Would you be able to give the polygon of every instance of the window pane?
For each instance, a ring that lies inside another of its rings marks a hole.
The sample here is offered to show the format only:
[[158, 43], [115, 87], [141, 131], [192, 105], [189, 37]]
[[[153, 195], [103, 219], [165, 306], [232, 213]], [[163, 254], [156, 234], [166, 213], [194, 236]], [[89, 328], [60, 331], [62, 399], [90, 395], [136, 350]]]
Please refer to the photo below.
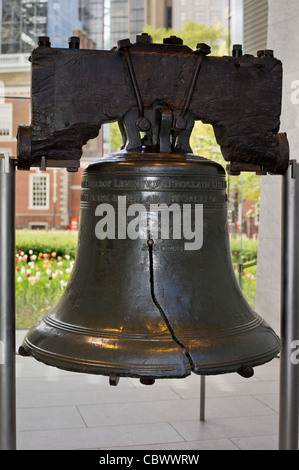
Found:
[[32, 186], [31, 184], [32, 192], [31, 196], [32, 206], [34, 208], [46, 208], [48, 205], [48, 178], [46, 175], [42, 176], [31, 175], [32, 181]]

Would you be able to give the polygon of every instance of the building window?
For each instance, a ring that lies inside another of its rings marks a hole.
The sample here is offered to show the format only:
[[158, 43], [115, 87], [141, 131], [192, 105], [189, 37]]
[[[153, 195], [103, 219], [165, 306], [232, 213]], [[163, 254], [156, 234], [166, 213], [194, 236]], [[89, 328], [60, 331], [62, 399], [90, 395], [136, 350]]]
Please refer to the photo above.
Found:
[[49, 209], [49, 175], [47, 174], [40, 175], [34, 174], [30, 174], [29, 193], [29, 209]]
[[0, 106], [0, 138], [12, 138], [12, 103], [1, 103]]
[[29, 229], [32, 230], [48, 230], [48, 224], [45, 222], [30, 222], [28, 225]]

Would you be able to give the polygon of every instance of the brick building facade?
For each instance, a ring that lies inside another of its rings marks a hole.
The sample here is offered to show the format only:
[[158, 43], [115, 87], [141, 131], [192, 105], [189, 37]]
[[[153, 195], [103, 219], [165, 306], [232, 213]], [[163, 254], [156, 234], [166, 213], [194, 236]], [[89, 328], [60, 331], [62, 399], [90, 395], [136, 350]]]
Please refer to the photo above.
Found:
[[[63, 229], [70, 228], [73, 220], [79, 221], [80, 208], [81, 180], [84, 167], [89, 161], [102, 156], [102, 131], [97, 138], [84, 146], [81, 167], [77, 173], [70, 173], [65, 169], [58, 169], [52, 168], [42, 172], [38, 168], [34, 168], [29, 171], [16, 171], [16, 229]], [[0, 56], [0, 153], [8, 152], [12, 156], [17, 156], [17, 130], [19, 124], [30, 124], [30, 69], [29, 54], [6, 54]], [[83, 48], [95, 48], [95, 43], [87, 38], [85, 34], [80, 31], [74, 31], [74, 35], [79, 36]]]

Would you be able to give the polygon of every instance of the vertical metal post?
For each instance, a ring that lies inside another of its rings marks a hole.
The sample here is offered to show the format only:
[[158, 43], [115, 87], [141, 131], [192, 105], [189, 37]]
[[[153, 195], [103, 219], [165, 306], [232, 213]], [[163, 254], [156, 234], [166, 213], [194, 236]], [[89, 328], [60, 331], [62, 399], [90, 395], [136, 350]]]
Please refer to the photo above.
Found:
[[0, 450], [16, 450], [16, 392], [15, 369], [15, 160], [6, 155], [0, 155], [0, 354]]
[[298, 402], [299, 398], [298, 379], [298, 365], [291, 360], [292, 347], [293, 341], [298, 340], [298, 229], [298, 210], [297, 194], [298, 178], [296, 178], [296, 162], [292, 161], [287, 172], [283, 177], [282, 200], [282, 265], [281, 304], [281, 337], [280, 378], [279, 427], [279, 450], [298, 450]]
[[240, 289], [242, 290], [243, 270], [243, 265], [244, 264], [240, 263], [238, 265], [238, 280]]
[[200, 421], [205, 421], [205, 386], [206, 378], [203, 374], [201, 377], [200, 390]]

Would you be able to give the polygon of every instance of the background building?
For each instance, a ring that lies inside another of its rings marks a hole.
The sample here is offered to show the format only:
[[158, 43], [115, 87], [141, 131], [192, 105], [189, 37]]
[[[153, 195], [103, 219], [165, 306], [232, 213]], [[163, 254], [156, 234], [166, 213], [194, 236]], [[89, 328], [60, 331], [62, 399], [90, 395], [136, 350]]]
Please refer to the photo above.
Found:
[[68, 47], [68, 37], [71, 36], [74, 29], [82, 30], [91, 38], [95, 41], [97, 48], [102, 49], [104, 42], [104, 0], [4, 0], [0, 0], [1, 40], [1, 54], [30, 52], [37, 44], [39, 36], [49, 36], [53, 47]]
[[[30, 65], [29, 58], [31, 51], [38, 45], [38, 37], [48, 35], [53, 47], [68, 47], [68, 37], [72, 35], [80, 36], [81, 48], [92, 49], [103, 46], [103, 36], [104, 26], [103, 22], [104, 6], [104, 1], [80, 0], [8, 0], [1, 0], [0, 4], [1, 34], [0, 77], [0, 152], [8, 152], [14, 156], [17, 152], [17, 129], [19, 124], [30, 124]], [[98, 138], [88, 143], [84, 149], [81, 167], [78, 173], [69, 173], [63, 169], [49, 169], [44, 173], [35, 168], [29, 172], [17, 172], [16, 209], [16, 228], [68, 228], [74, 218], [78, 221], [79, 215], [82, 171], [86, 162], [102, 156], [102, 132]]]
[[244, 0], [244, 53], [256, 55], [257, 51], [267, 49], [268, 33], [268, 0]]
[[[187, 0], [179, 2], [175, 0], [0, 0], [0, 25], [1, 29], [0, 56], [0, 151], [7, 151], [12, 155], [16, 155], [17, 133], [18, 124], [30, 124], [30, 64], [28, 59], [32, 50], [37, 46], [39, 36], [49, 36], [53, 47], [68, 47], [68, 37], [72, 35], [81, 36], [81, 48], [100, 49], [116, 46], [118, 40], [129, 37], [135, 42], [136, 36], [142, 32], [144, 26], [150, 24], [154, 29], [161, 28], [180, 27], [184, 17], [211, 25], [216, 18], [227, 25], [228, 13], [226, 0]], [[102, 129], [98, 138], [91, 141], [84, 147], [80, 171], [76, 174], [68, 173], [64, 170], [50, 169], [42, 173], [37, 169], [26, 172], [17, 172], [16, 228], [67, 228], [72, 220], [79, 218], [81, 174], [86, 163], [102, 156], [103, 152], [108, 150], [106, 131], [104, 140]], [[231, 0], [231, 5], [238, 1], [239, 0]], [[107, 42], [107, 28], [109, 33]]]
[[126, 38], [130, 38], [132, 42], [136, 42], [136, 36], [141, 33], [145, 25], [152, 25], [154, 29], [162, 27], [172, 28], [172, 0], [110, 0], [111, 4], [110, 20], [111, 28], [111, 45], [115, 46], [118, 40]]
[[182, 27], [186, 20], [193, 20], [201, 24], [212, 27], [215, 23], [215, 21], [220, 21], [224, 27], [226, 26], [228, 21], [228, 14], [229, 0], [173, 0], [173, 29], [178, 30]]

